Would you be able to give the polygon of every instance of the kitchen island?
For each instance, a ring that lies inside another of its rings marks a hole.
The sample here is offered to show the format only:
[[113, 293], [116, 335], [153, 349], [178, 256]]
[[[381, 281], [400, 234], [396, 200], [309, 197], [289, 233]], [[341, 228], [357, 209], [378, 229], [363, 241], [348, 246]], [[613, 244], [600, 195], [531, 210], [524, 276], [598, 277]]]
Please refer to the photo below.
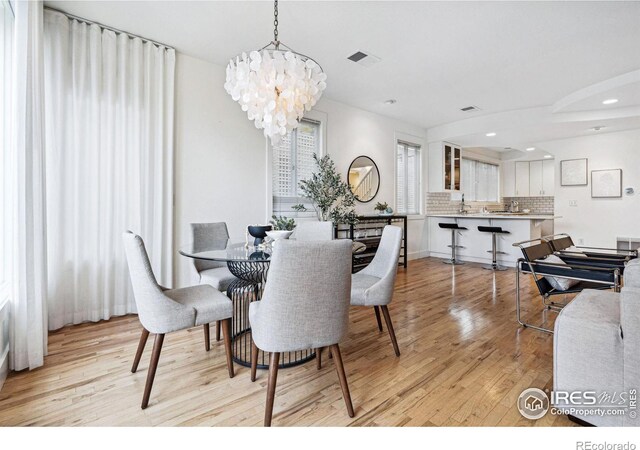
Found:
[[468, 228], [457, 236], [457, 244], [464, 248], [457, 248], [457, 259], [464, 261], [491, 264], [491, 234], [478, 231], [478, 226], [497, 226], [511, 233], [498, 235], [497, 250], [506, 254], [498, 254], [498, 262], [502, 265], [513, 268], [517, 259], [522, 256], [521, 249], [512, 246], [513, 243], [537, 238], [554, 233], [553, 222], [558, 216], [545, 214], [481, 213], [455, 214], [447, 213], [434, 213], [426, 215], [426, 219], [428, 223], [430, 256], [449, 259], [451, 255], [451, 231], [439, 228], [439, 223], [456, 223], [460, 226]]

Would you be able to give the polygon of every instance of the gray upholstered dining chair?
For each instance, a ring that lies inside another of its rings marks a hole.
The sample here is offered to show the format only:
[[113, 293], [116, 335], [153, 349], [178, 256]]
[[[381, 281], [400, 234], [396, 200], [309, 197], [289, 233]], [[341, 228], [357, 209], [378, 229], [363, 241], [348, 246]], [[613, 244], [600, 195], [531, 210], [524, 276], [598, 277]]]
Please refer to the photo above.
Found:
[[[224, 249], [229, 238], [227, 226], [225, 222], [218, 222], [214, 223], [191, 223], [193, 252]], [[199, 284], [207, 284], [222, 292], [226, 291], [230, 284], [237, 279], [229, 270], [225, 262], [209, 261], [194, 258], [192, 261], [198, 276], [198, 280]], [[207, 344], [207, 351], [209, 348], [209, 325], [205, 325], [205, 337]], [[220, 323], [216, 322], [216, 340], [220, 342]]]
[[382, 310], [396, 356], [400, 356], [399, 348], [388, 309], [388, 305], [392, 299], [397, 270], [403, 231], [399, 226], [387, 225], [383, 231], [380, 243], [373, 260], [369, 265], [359, 272], [352, 275], [351, 298], [351, 305], [373, 307], [375, 312], [379, 330], [382, 331], [382, 325], [379, 311]]
[[351, 240], [336, 240], [329, 242], [303, 242], [280, 240], [274, 246], [269, 272], [262, 300], [250, 304], [249, 315], [252, 335], [251, 380], [255, 381], [259, 348], [270, 355], [267, 400], [264, 423], [268, 427], [271, 422], [280, 353], [316, 348], [318, 353], [320, 348], [329, 347], [334, 359], [349, 417], [354, 415], [345, 372], [338, 344], [346, 334], [348, 325], [349, 298], [351, 282]]
[[302, 221], [297, 224], [292, 238], [299, 241], [320, 241], [333, 240], [333, 222], [327, 221]]
[[131, 371], [136, 373], [149, 333], [155, 333], [155, 339], [141, 406], [143, 410], [148, 406], [150, 395], [164, 340], [165, 334], [217, 321], [222, 321], [227, 365], [230, 378], [234, 377], [234, 372], [231, 349], [231, 327], [232, 303], [225, 295], [210, 286], [202, 285], [176, 289], [167, 289], [157, 284], [142, 238], [128, 230], [123, 235], [125, 249], [138, 315], [143, 329]]

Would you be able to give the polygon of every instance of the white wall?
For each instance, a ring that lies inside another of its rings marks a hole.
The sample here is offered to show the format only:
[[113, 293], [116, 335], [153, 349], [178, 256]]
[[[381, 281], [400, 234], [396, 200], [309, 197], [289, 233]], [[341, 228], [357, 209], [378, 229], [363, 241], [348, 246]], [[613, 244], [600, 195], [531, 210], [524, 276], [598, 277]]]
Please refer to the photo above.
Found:
[[226, 221], [232, 239], [243, 240], [246, 224], [263, 223], [266, 216], [265, 191], [266, 182], [265, 161], [265, 140], [261, 131], [257, 130], [223, 88], [225, 73], [224, 68], [192, 57], [178, 54], [176, 68], [175, 171], [175, 236], [176, 250], [175, 271], [177, 275], [176, 286], [185, 286], [191, 282], [190, 262], [184, 257], [177, 255], [177, 249], [191, 242], [189, 223]]
[[[565, 232], [570, 234], [576, 243], [582, 238], [584, 245], [614, 247], [618, 236], [640, 238], [640, 129], [624, 132], [601, 134], [592, 136], [552, 141], [541, 143], [542, 147], [555, 156], [555, 212], [563, 218], [555, 220], [555, 233]], [[623, 169], [623, 187], [634, 187], [636, 195], [612, 199], [591, 199], [591, 169]], [[560, 186], [560, 160], [575, 158], [588, 158], [589, 182], [588, 186]], [[576, 208], [568, 205], [573, 199], [577, 202]]]
[[[266, 139], [223, 89], [226, 68], [178, 53], [176, 68], [176, 110], [175, 239], [176, 243], [175, 286], [184, 286], [193, 282], [190, 261], [177, 254], [177, 250], [190, 242], [189, 222], [227, 221], [232, 240], [243, 240], [246, 224], [263, 223], [270, 214], [267, 210], [267, 164]], [[379, 193], [371, 203], [357, 205], [358, 213], [373, 213], [373, 207], [377, 201], [385, 201], [393, 206], [395, 202], [395, 138], [399, 137], [420, 144], [426, 149], [426, 130], [324, 98], [314, 109], [326, 114], [326, 150], [335, 161], [337, 170], [345, 177], [351, 161], [360, 154], [370, 156], [376, 163], [380, 171], [381, 183]], [[427, 243], [425, 222], [422, 217], [414, 217], [409, 224], [409, 256], [413, 258], [426, 255]], [[427, 155], [423, 159], [423, 174], [426, 175]], [[427, 181], [424, 175], [422, 192], [426, 192]]]
[[[334, 161], [339, 172], [346, 179], [349, 166], [356, 157], [363, 155], [369, 156], [377, 164], [380, 174], [380, 188], [375, 198], [367, 203], [358, 203], [356, 209], [359, 214], [375, 214], [373, 208], [377, 202], [386, 202], [395, 209], [395, 184], [396, 140], [400, 139], [421, 145], [422, 151], [423, 178], [421, 192], [425, 195], [427, 184], [427, 160], [426, 131], [422, 128], [346, 105], [323, 97], [314, 108], [327, 114], [327, 151]], [[410, 259], [426, 256], [427, 244], [425, 220], [423, 216], [412, 216], [408, 222], [408, 254]], [[421, 205], [425, 204], [422, 198]]]

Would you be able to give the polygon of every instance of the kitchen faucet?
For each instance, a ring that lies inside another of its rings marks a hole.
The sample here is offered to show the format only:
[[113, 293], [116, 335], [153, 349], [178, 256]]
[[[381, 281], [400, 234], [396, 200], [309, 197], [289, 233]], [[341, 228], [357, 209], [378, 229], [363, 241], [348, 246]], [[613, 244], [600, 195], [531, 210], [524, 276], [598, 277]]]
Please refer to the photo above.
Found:
[[471, 208], [471, 206], [465, 204], [464, 195], [463, 193], [459, 211], [460, 214], [466, 214], [468, 211], [465, 210], [465, 208]]

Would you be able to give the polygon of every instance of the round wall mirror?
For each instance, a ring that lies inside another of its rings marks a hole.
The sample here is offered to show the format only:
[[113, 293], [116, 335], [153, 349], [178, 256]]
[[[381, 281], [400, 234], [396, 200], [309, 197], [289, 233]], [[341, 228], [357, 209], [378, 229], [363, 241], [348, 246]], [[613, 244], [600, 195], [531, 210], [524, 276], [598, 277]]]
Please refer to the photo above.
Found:
[[377, 166], [373, 160], [366, 156], [359, 156], [352, 161], [348, 171], [348, 182], [352, 193], [356, 196], [357, 200], [363, 203], [369, 202], [377, 195], [380, 184], [380, 176]]

